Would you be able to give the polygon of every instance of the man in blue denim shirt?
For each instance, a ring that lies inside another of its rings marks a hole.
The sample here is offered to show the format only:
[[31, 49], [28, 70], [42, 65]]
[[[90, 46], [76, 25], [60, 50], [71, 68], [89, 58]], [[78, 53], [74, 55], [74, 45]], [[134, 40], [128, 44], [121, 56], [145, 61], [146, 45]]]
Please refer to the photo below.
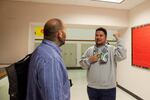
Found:
[[27, 96], [26, 100], [70, 100], [70, 84], [68, 80], [68, 76], [66, 68], [63, 62], [63, 60], [61, 56], [61, 51], [59, 47], [63, 45], [64, 44], [66, 39], [66, 35], [64, 31], [64, 26], [61, 20], [54, 18], [55, 19], [51, 19], [45, 24], [44, 29], [44, 39], [40, 45], [36, 49], [33, 53], [31, 59], [29, 67], [28, 81]]

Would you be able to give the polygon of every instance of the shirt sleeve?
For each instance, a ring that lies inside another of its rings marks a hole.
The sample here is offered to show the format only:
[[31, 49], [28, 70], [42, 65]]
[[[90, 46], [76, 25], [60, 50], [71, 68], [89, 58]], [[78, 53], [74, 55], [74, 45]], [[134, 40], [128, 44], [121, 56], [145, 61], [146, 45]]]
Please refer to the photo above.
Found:
[[91, 64], [88, 57], [89, 57], [89, 50], [91, 49], [87, 49], [82, 56], [79, 62], [81, 66], [83, 69], [87, 69], [90, 68]]
[[59, 67], [59, 63], [54, 59], [49, 60], [51, 61], [46, 62], [43, 60], [40, 62], [38, 72], [37, 79], [38, 77], [38, 84], [41, 91], [41, 93], [44, 99], [42, 100], [62, 100], [63, 97], [61, 97], [63, 92], [62, 90], [63, 84], [62, 79], [61, 81], [61, 77], [60, 73], [61, 74], [57, 68], [59, 68], [58, 65]]
[[121, 61], [125, 59], [126, 57], [126, 50], [124, 46], [123, 45], [122, 41], [119, 39], [118, 39], [116, 47], [114, 51], [115, 57], [115, 58], [117, 61]]

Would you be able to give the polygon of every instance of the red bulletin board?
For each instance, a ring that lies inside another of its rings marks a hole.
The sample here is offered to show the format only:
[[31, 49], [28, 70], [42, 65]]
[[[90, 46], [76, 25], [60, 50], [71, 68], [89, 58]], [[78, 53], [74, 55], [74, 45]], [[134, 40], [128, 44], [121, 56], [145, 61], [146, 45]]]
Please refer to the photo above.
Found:
[[145, 68], [150, 69], [150, 24], [145, 24], [147, 25], [142, 25], [137, 27], [133, 27], [132, 30], [132, 65], [135, 66]]

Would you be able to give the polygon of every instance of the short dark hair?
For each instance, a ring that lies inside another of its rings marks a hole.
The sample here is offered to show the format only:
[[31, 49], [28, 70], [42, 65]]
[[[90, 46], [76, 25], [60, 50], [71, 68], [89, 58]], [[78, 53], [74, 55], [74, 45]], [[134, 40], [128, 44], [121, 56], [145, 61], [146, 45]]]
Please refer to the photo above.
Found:
[[101, 27], [99, 28], [98, 29], [97, 27], [96, 32], [99, 31], [100, 31], [104, 32], [104, 33], [107, 38], [107, 30], [105, 28]]
[[53, 18], [53, 19], [48, 20], [44, 26], [44, 31], [43, 29], [44, 35], [44, 39], [52, 40], [52, 42], [55, 38], [56, 34], [54, 33], [58, 32], [58, 31], [63, 29], [64, 28], [63, 24], [61, 20], [57, 18]]

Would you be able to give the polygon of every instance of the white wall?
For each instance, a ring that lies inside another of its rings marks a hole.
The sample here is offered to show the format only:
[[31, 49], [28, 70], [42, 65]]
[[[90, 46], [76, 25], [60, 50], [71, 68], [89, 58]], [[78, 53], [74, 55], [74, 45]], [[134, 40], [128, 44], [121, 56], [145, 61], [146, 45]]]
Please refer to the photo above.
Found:
[[101, 25], [109, 27], [126, 27], [129, 25], [128, 22], [128, 11], [124, 10], [109, 9], [99, 8], [87, 7], [62, 5], [48, 4], [31, 3], [27, 2], [20, 2], [10, 1], [0, 0], [0, 15], [1, 13], [0, 20], [0, 45], [1, 49], [0, 50], [0, 63], [11, 63], [17, 60], [18, 60], [28, 53], [28, 38], [30, 23], [44, 23], [49, 19], [55, 17], [62, 19], [65, 23], [65, 24], [82, 25]]
[[[150, 94], [149, 96], [150, 88], [150, 70], [148, 70], [140, 68], [135, 67], [131, 65], [131, 27], [140, 25], [150, 23], [150, 0], [147, 0], [147, 1], [139, 5], [131, 10], [129, 16], [130, 14], [130, 27], [125, 33], [123, 40], [125, 41], [125, 45], [127, 48], [127, 59], [124, 61], [119, 63], [118, 72], [118, 83], [122, 86], [134, 93], [145, 100], [150, 100]], [[139, 40], [140, 42], [140, 39]]]

